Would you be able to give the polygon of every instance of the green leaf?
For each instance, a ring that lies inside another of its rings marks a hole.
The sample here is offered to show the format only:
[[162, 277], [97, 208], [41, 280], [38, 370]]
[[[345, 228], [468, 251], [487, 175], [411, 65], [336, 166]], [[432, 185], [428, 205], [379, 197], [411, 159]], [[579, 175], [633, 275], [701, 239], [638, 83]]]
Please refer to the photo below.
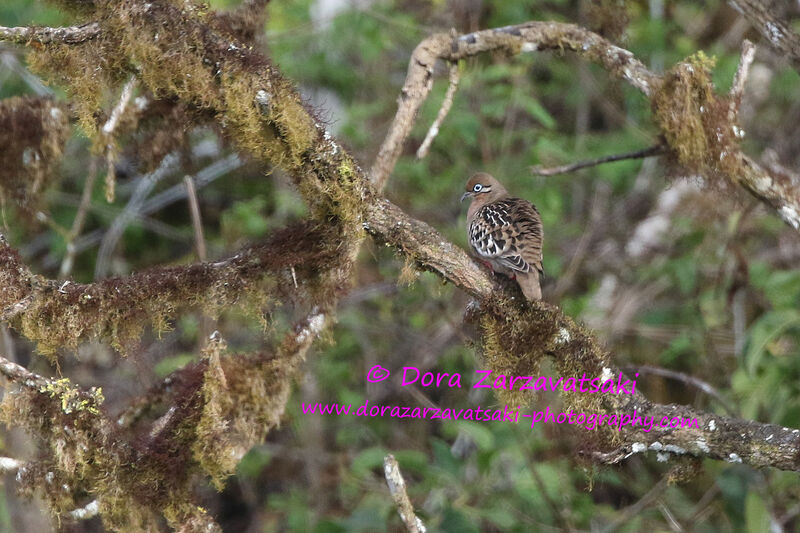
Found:
[[493, 449], [495, 445], [495, 440], [494, 435], [491, 430], [486, 427], [485, 422], [484, 424], [461, 420], [445, 424], [447, 434], [455, 436], [461, 431], [473, 439], [480, 450], [484, 451], [488, 451]]
[[769, 312], [759, 319], [750, 329], [748, 347], [745, 357], [745, 361], [746, 367], [751, 374], [755, 373], [762, 359], [768, 348], [768, 344], [779, 336], [791, 327], [800, 326], [800, 311], [793, 309], [774, 311]]
[[364, 476], [368, 475], [370, 471], [383, 465], [383, 460], [386, 454], [386, 450], [379, 447], [371, 447], [360, 452], [352, 461], [351, 468], [354, 474], [358, 476]]
[[543, 126], [548, 129], [555, 129], [557, 122], [552, 116], [541, 104], [536, 98], [523, 98], [520, 103], [525, 110]]
[[766, 506], [760, 495], [751, 490], [747, 495], [745, 501], [745, 519], [746, 531], [749, 533], [760, 533], [770, 531], [770, 517]]

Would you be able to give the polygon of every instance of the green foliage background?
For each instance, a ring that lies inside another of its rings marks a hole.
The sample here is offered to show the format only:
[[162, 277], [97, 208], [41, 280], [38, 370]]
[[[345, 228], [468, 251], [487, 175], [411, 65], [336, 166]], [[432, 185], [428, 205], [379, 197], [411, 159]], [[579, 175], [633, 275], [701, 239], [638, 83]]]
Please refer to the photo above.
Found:
[[[669, 214], [663, 236], [640, 258], [625, 252], [639, 225], [658, 212], [660, 195], [685, 185], [657, 160], [625, 161], [552, 178], [532, 177], [530, 165], [555, 165], [643, 148], [658, 141], [647, 101], [634, 90], [571, 55], [538, 53], [509, 58], [497, 55], [461, 62], [462, 83], [429, 156], [419, 161], [413, 155], [438, 111], [447, 85], [443, 68], [389, 185], [388, 197], [465, 247], [465, 209], [457, 203], [466, 177], [479, 170], [495, 173], [514, 194], [533, 200], [541, 212], [545, 229], [545, 296], [596, 329], [621, 366], [656, 365], [700, 378], [718, 389], [736, 416], [800, 428], [800, 236], [754, 200], [736, 190], [708, 188], [687, 193]], [[524, 425], [302, 415], [301, 402], [470, 408], [500, 404], [483, 389], [470, 389], [475, 370], [485, 367], [472, 351], [462, 319], [467, 297], [428, 274], [411, 275], [389, 250], [369, 244], [363, 253], [354, 290], [342, 305], [333, 335], [307, 361], [307, 374], [288, 404], [284, 427], [246, 456], [224, 492], [203, 494], [210, 512], [230, 531], [397, 531], [402, 527], [383, 479], [382, 459], [389, 452], [398, 458], [416, 508], [432, 531], [668, 530], [676, 524], [693, 531], [767, 531], [772, 523], [793, 531], [800, 523], [799, 475], [714, 461], [681, 462], [636, 456], [615, 467], [595, 467], [582, 451], [592, 452], [592, 433], [550, 424], [529, 431]], [[413, 47], [432, 31], [470, 31], [533, 20], [572, 21], [608, 34], [657, 71], [701, 50], [717, 59], [713, 77], [719, 92], [730, 89], [742, 37], [761, 44], [742, 112], [746, 152], [758, 158], [769, 149], [786, 168], [799, 168], [800, 76], [723, 2], [668, 1], [660, 14], [655, 2], [603, 3], [599, 11], [587, 3], [554, 0], [549, 2], [379, 0], [355, 3], [332, 18], [319, 20], [320, 4], [309, 0], [294, 0], [270, 4], [265, 40], [268, 52], [289, 79], [294, 79], [340, 139], [368, 168], [388, 127]], [[305, 207], [280, 173], [247, 165], [199, 192], [210, 254], [217, 258], [302, 216]], [[200, 355], [201, 317], [188, 315], [160, 337], [155, 332], [124, 362], [99, 345], [65, 356], [61, 371], [87, 385], [101, 382], [112, 405]], [[171, 236], [132, 223], [114, 257], [114, 272], [125, 273], [161, 263], [194, 261], [189, 213], [185, 202], [151, 216], [174, 230]], [[61, 168], [61, 185], [49, 198], [53, 221], [69, 228], [88, 167], [88, 140], [76, 130]], [[54, 229], [21, 224], [9, 213], [6, 223], [11, 240], [38, 271], [55, 277], [66, 244]], [[723, 405], [682, 382], [643, 375], [636, 386], [656, 402], [681, 403], [728, 415]], [[0, 25], [64, 25], [70, 19], [39, 2], [6, 0], [0, 7]], [[265, 340], [258, 323], [233, 311], [218, 325], [233, 350], [257, 349]], [[402, 366], [462, 374], [462, 389], [399, 387]], [[98, 179], [87, 232], [109, 226], [126, 202], [124, 174], [116, 204], [107, 205]], [[0, 526], [17, 531], [35, 511], [18, 503], [10, 477], [0, 507]], [[32, 92], [19, 73], [0, 70], [0, 98]], [[79, 281], [92, 280], [97, 247], [81, 252], [72, 276]], [[366, 371], [376, 363], [392, 370], [393, 378], [378, 385], [365, 383]], [[196, 172], [214, 156], [190, 157], [183, 172]], [[559, 408], [556, 394], [542, 394], [535, 407]], [[612, 20], [631, 19], [623, 33], [600, 15], [613, 9]], [[216, 139], [210, 131], [189, 132], [194, 144]], [[20, 358], [28, 359], [31, 348], [17, 339]], [[33, 368], [53, 372], [34, 354]], [[180, 183], [180, 172], [158, 187]], [[219, 9], [236, 5], [222, 0], [211, 3]], [[645, 496], [649, 500], [641, 509], [630, 507]], [[2, 48], [24, 62], [24, 53]], [[9, 450], [21, 438], [8, 436]]]

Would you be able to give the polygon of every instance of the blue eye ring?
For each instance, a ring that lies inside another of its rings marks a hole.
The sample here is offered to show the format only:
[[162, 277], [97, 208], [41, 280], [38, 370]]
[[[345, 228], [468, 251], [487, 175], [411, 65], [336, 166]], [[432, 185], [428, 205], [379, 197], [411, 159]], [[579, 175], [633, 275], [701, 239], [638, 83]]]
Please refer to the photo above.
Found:
[[473, 188], [474, 193], [475, 192], [480, 192], [482, 189], [484, 187], [480, 184], [475, 184]]

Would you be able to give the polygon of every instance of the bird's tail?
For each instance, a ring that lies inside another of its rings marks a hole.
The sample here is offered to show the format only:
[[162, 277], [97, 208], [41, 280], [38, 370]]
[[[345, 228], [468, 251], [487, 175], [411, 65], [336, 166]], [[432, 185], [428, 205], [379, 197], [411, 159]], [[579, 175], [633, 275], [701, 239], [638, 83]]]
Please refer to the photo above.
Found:
[[541, 300], [542, 296], [541, 288], [540, 284], [539, 273], [536, 269], [533, 269], [529, 272], [516, 272], [516, 278], [521, 289], [526, 298], [530, 301]]

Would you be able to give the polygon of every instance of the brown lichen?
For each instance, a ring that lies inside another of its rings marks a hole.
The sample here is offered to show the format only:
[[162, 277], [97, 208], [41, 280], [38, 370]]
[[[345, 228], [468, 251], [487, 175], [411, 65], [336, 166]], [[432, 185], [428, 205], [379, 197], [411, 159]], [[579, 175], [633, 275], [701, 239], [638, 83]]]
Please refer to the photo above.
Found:
[[618, 41], [622, 38], [630, 20], [627, 3], [625, 0], [586, 0], [587, 8], [586, 14], [589, 24], [589, 29], [611, 40]]
[[729, 119], [730, 98], [715, 92], [711, 76], [714, 60], [699, 52], [665, 73], [660, 85], [655, 88], [651, 102], [655, 118], [669, 147], [674, 161], [686, 172], [706, 177], [711, 184], [722, 185], [727, 182], [721, 176], [735, 176], [742, 171], [741, 154], [735, 132], [736, 124]]
[[43, 194], [56, 180], [58, 175], [56, 169], [66, 141], [70, 133], [70, 128], [64, 106], [48, 98], [22, 97], [13, 97], [0, 101], [0, 144], [3, 148], [0, 169], [0, 196], [15, 203], [18, 208], [24, 213], [30, 214], [41, 207]]
[[[240, 459], [253, 445], [262, 442], [269, 430], [278, 425], [290, 393], [292, 378], [297, 371], [298, 352], [282, 352], [277, 356], [261, 354], [245, 356], [230, 356], [219, 358], [219, 365], [207, 364], [202, 391], [204, 402], [201, 415], [196, 428], [196, 437], [191, 446], [194, 457], [217, 489], [221, 490], [227, 477], [233, 474]], [[209, 353], [209, 359], [213, 362], [213, 356]]]
[[31, 294], [32, 289], [31, 284], [33, 280], [32, 274], [23, 264], [19, 256], [18, 252], [6, 244], [5, 238], [0, 235], [0, 287], [2, 287], [2, 291], [0, 291], [0, 312], [4, 311], [14, 305], [22, 302], [24, 298]]
[[[79, 343], [97, 337], [108, 339], [115, 348], [123, 352], [129, 349], [149, 324], [159, 331], [168, 329], [170, 320], [180, 309], [201, 308], [213, 316], [237, 304], [259, 311], [269, 304], [306, 298], [327, 303], [343, 288], [344, 280], [332, 284], [328, 271], [341, 264], [340, 238], [336, 229], [308, 224], [299, 224], [278, 232], [268, 243], [250, 247], [224, 261], [172, 267], [156, 267], [128, 277], [103, 280], [89, 285], [69, 283], [50, 283], [38, 288], [28, 307], [16, 316], [12, 324], [37, 345], [39, 352], [52, 356], [59, 347], [76, 348]], [[21, 280], [11, 280], [17, 288], [13, 298], [26, 296]], [[295, 278], [303, 283], [302, 290], [294, 289]], [[6, 254], [10, 262], [15, 256]]]

